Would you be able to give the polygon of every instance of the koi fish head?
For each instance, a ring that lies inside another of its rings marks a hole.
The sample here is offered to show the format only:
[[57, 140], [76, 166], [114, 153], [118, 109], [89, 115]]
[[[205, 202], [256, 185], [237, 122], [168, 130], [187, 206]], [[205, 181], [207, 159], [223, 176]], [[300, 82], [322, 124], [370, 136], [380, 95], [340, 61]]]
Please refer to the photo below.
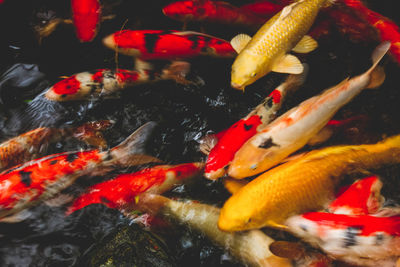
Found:
[[124, 31], [119, 31], [114, 33], [107, 36], [103, 39], [103, 44], [107, 47], [129, 56], [139, 57], [141, 54], [141, 50], [144, 46], [144, 41], [142, 32], [140, 31], [122, 30]]
[[247, 53], [244, 50], [236, 59], [232, 65], [231, 80], [231, 86], [236, 89], [243, 90], [246, 86], [251, 84], [269, 72], [266, 68], [262, 68], [262, 63], [260, 60], [261, 57], [253, 54]]
[[207, 9], [202, 6], [204, 5], [199, 5], [195, 3], [197, 1], [178, 1], [180, 2], [175, 2], [168, 5], [164, 7], [162, 11], [163, 11], [164, 15], [165, 15], [173, 19], [180, 20], [178, 21], [198, 20], [202, 18], [207, 16]]

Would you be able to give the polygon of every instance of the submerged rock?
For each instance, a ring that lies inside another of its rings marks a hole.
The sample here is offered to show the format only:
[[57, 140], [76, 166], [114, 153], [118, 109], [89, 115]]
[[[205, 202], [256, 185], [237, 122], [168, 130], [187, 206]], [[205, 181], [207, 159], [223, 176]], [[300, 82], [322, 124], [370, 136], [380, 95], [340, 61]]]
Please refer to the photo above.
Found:
[[123, 266], [137, 266], [144, 267], [148, 266], [167, 267], [176, 266], [175, 261], [171, 256], [164, 241], [150, 232], [142, 229], [138, 226], [134, 224], [120, 227], [115, 231], [110, 234], [103, 239], [102, 242], [92, 248], [78, 265], [81, 266], [102, 266], [106, 267]]

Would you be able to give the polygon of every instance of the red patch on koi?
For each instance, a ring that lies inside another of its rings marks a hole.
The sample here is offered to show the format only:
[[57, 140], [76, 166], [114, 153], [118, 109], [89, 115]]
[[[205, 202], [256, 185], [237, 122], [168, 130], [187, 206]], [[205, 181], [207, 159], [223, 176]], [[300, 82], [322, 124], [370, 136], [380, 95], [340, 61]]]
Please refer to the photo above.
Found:
[[272, 98], [274, 104], [277, 104], [281, 102], [281, 92], [278, 90], [273, 90], [270, 94], [270, 95]]
[[122, 83], [132, 83], [137, 81], [139, 77], [139, 75], [137, 72], [133, 71], [123, 70], [119, 70], [116, 74], [118, 81]]
[[96, 73], [95, 72], [92, 76], [92, 80], [93, 82], [102, 83], [104, 78], [104, 73], [105, 69], [99, 69], [101, 70], [97, 70]]
[[206, 163], [205, 173], [209, 173], [223, 168], [229, 164], [232, 160], [235, 154], [244, 143], [250, 138], [257, 133], [257, 128], [262, 122], [258, 115], [254, 115], [246, 120], [242, 119], [237, 122], [230, 127], [220, 139], [213, 149], [211, 150]]
[[70, 77], [60, 81], [53, 85], [52, 89], [54, 93], [61, 95], [71, 95], [77, 93], [80, 88], [81, 84], [76, 78], [76, 75], [74, 75]]
[[71, 0], [71, 6], [73, 17], [73, 21], [75, 26], [77, 37], [83, 42], [87, 42], [92, 40], [96, 36], [98, 24], [99, 24], [101, 13], [101, 8], [100, 4], [98, 0]]
[[320, 212], [310, 212], [302, 215], [305, 219], [316, 222], [321, 226], [326, 226], [333, 229], [345, 229], [350, 227], [354, 227], [360, 231], [357, 235], [365, 236], [369, 236], [377, 232], [384, 232], [390, 235], [395, 236], [399, 236], [400, 232], [400, 216], [382, 217], [377, 217], [369, 215], [358, 215], [354, 216], [350, 215], [336, 214]]
[[90, 163], [99, 161], [100, 158], [98, 150], [91, 150], [93, 151], [77, 152], [72, 152], [62, 153], [44, 157], [5, 171], [0, 174], [0, 186], [1, 190], [0, 195], [0, 207], [3, 209], [12, 209], [23, 198], [26, 202], [29, 198], [29, 202], [36, 200], [45, 192], [48, 187], [55, 184], [59, 179], [68, 174], [71, 174], [86, 167]]

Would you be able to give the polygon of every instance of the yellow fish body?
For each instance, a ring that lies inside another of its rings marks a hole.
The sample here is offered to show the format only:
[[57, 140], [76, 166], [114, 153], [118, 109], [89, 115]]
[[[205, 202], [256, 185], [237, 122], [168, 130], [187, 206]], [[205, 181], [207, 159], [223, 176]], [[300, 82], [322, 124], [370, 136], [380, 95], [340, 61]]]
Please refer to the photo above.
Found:
[[362, 172], [367, 169], [376, 169], [385, 164], [400, 164], [400, 134], [376, 144], [328, 147], [323, 149], [311, 151], [303, 156], [283, 164], [261, 175], [243, 187], [227, 200], [222, 209], [218, 223], [219, 229], [227, 231], [239, 231], [260, 228], [266, 226], [276, 227], [283, 224], [288, 217], [297, 214], [320, 209], [332, 198], [336, 186], [344, 175]]
[[303, 70], [303, 66], [295, 56], [286, 53], [292, 50], [299, 53], [307, 53], [313, 50], [317, 47], [317, 42], [310, 37], [305, 35], [309, 30], [312, 25], [319, 10], [327, 2], [333, 0], [301, 0], [287, 6], [262, 26], [259, 30], [253, 37], [241, 34], [232, 39], [231, 43], [233, 47], [239, 54], [232, 65], [231, 84], [233, 88], [245, 90], [244, 87], [251, 84], [271, 71], [295, 74], [300, 74]]

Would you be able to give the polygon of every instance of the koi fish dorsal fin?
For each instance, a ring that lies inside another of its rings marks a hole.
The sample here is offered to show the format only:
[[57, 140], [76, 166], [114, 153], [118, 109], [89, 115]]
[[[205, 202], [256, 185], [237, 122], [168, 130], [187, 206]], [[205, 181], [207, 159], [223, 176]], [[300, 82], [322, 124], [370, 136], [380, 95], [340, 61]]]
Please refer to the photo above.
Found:
[[237, 53], [240, 53], [249, 42], [250, 42], [251, 38], [249, 35], [245, 34], [239, 34], [232, 39], [230, 43], [231, 45]]
[[298, 58], [292, 55], [288, 54], [287, 54], [275, 61], [275, 63], [272, 68], [272, 71], [281, 73], [298, 74], [302, 73], [304, 68]]
[[372, 89], [378, 87], [384, 82], [385, 78], [385, 73], [382, 67], [377, 66], [378, 64], [382, 59], [391, 47], [391, 43], [389, 42], [385, 42], [381, 44], [373, 51], [372, 56], [371, 56], [373, 64], [371, 67], [365, 74], [370, 75], [370, 81], [366, 88]]
[[308, 53], [314, 50], [318, 47], [318, 43], [312, 37], [308, 35], [305, 35], [296, 45], [292, 50], [293, 51], [297, 53]]

